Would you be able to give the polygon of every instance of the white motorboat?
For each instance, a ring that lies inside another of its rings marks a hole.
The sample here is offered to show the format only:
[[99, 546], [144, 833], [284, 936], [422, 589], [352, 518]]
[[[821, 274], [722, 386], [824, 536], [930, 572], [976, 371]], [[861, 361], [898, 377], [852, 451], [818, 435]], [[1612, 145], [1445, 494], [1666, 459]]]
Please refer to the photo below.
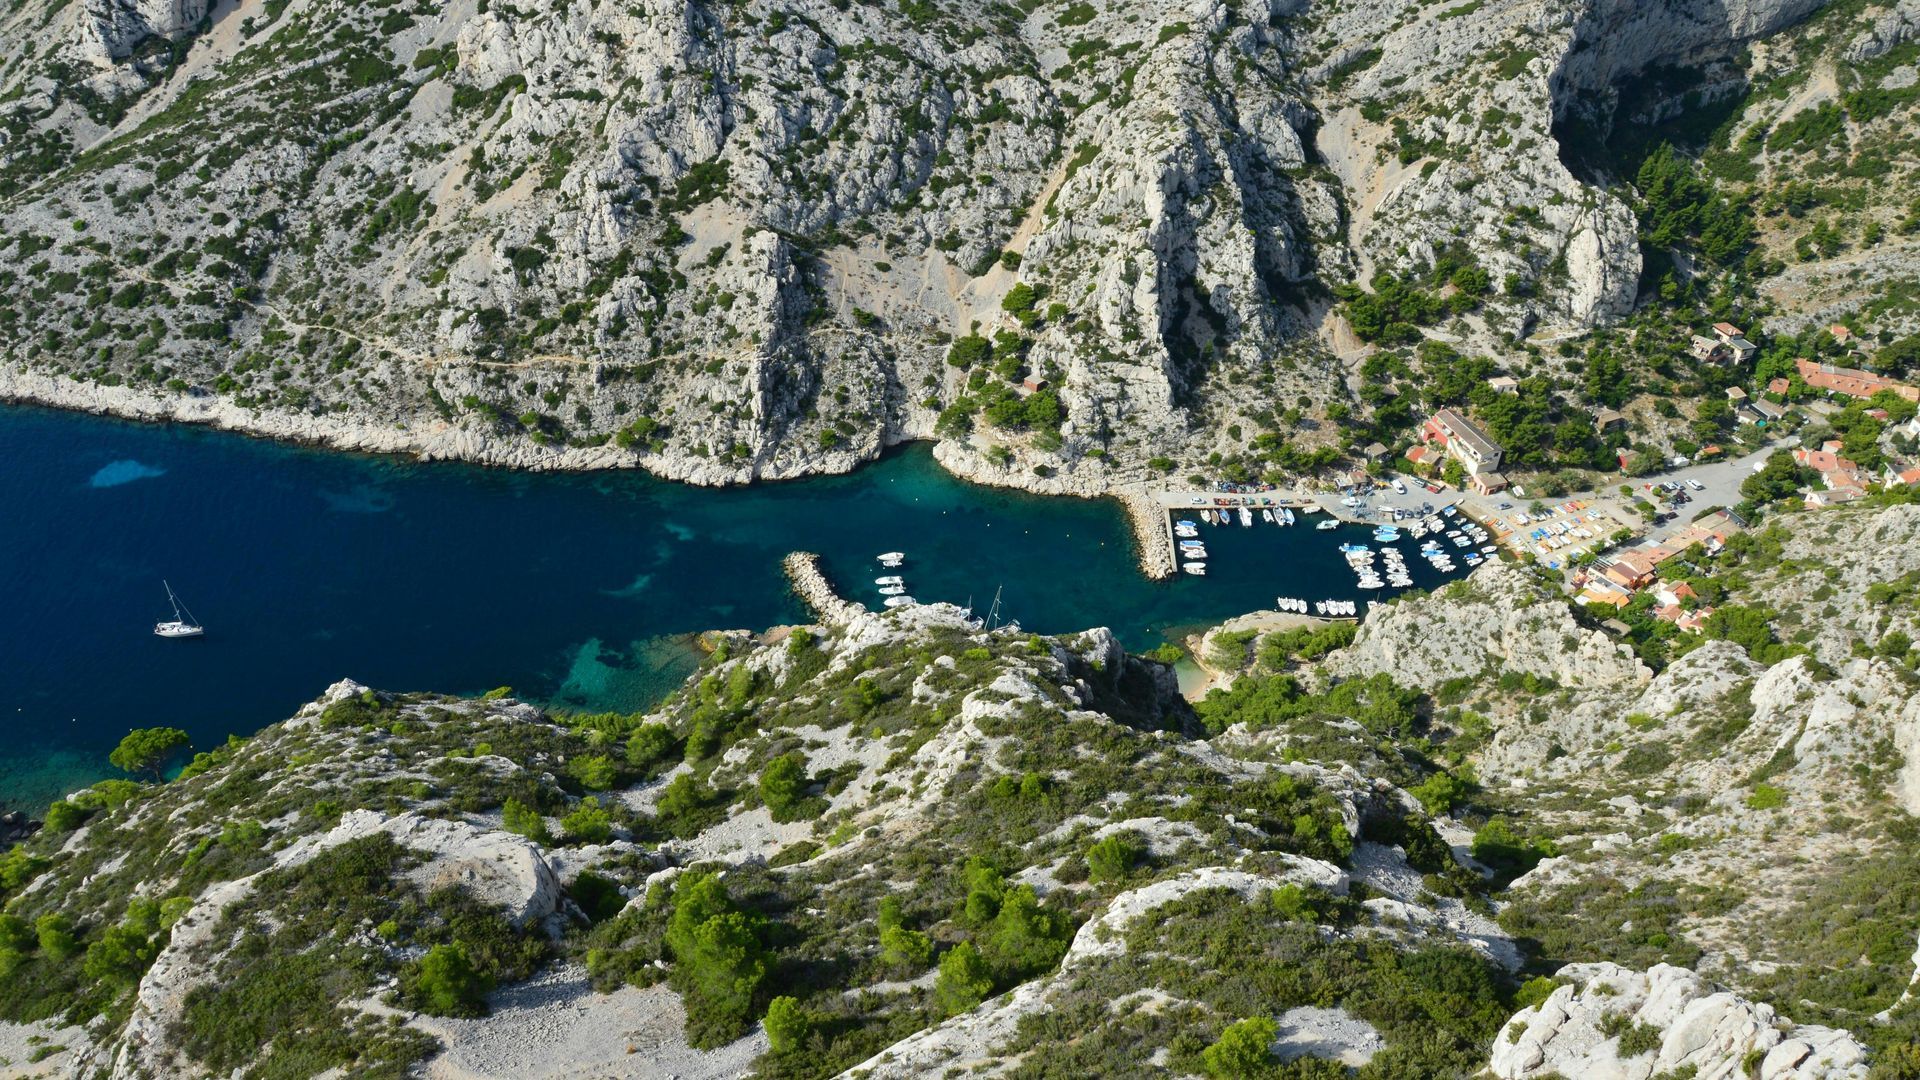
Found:
[[1202, 562], [1192, 562], [1186, 564], [1182, 567], [1183, 571], [1188, 574], [1198, 576], [1204, 576], [1206, 572], [1206, 563]]
[[877, 555], [877, 561], [883, 566], [890, 568], [898, 567], [903, 563], [906, 556], [900, 552], [890, 552]]
[[885, 596], [897, 596], [906, 594], [906, 586], [897, 584], [880, 587], [878, 591]]
[[915, 605], [918, 601], [909, 596], [903, 595], [894, 595], [886, 598], [883, 605], [888, 608], [894, 608]]
[[874, 584], [882, 586], [898, 585], [902, 583], [904, 579], [900, 576], [894, 575], [892, 576], [884, 576], [874, 579]]
[[1280, 512], [1282, 523], [1287, 526], [1291, 526], [1295, 525], [1297, 520], [1295, 515], [1291, 509], [1286, 508], [1282, 508]]
[[157, 623], [154, 628], [154, 633], [158, 636], [169, 638], [185, 638], [198, 637], [204, 635], [204, 629], [178, 599], [168, 583], [162, 580], [173, 609], [174, 617], [171, 621]]
[[1244, 527], [1251, 527], [1253, 520], [1251, 513], [1245, 506], [1238, 508], [1238, 513], [1240, 524]]
[[1316, 529], [1323, 531], [1338, 529], [1340, 522], [1336, 519], [1330, 518], [1320, 522], [1316, 525]]
[[1275, 523], [1275, 518], [1272, 509], [1263, 509], [1261, 512], [1261, 520], [1267, 523]]

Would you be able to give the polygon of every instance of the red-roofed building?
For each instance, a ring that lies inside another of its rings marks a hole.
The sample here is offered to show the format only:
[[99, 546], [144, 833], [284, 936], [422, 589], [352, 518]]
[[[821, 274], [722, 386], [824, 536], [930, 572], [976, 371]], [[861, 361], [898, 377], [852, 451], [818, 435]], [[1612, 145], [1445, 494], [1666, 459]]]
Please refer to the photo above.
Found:
[[1857, 463], [1838, 454], [1841, 444], [1830, 440], [1819, 450], [1796, 449], [1791, 453], [1796, 462], [1819, 473], [1827, 491], [1853, 490], [1863, 495], [1869, 480]]
[[1768, 394], [1784, 395], [1790, 390], [1790, 381], [1784, 377], [1777, 377], [1770, 380], [1765, 388]]
[[1805, 358], [1795, 360], [1797, 371], [1809, 387], [1861, 399], [1869, 398], [1883, 390], [1891, 391], [1907, 401], [1920, 402], [1920, 387], [1916, 387], [1862, 370], [1821, 363]]
[[1887, 486], [1920, 486], [1920, 468], [1912, 468], [1897, 472], [1890, 466], [1886, 474], [1885, 482]]
[[1642, 588], [1656, 580], [1656, 569], [1666, 553], [1659, 548], [1630, 551], [1616, 556], [1601, 574], [1607, 580], [1626, 589], [1635, 590]]

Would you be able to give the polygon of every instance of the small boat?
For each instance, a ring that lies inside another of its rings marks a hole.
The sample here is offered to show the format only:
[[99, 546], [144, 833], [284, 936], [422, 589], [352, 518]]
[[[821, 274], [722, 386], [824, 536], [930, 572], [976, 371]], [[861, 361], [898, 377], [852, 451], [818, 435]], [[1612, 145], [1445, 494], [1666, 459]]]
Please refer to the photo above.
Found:
[[878, 591], [885, 596], [897, 596], [906, 594], [906, 587], [902, 584], [895, 584], [880, 587]]
[[1366, 545], [1348, 543], [1339, 545], [1339, 550], [1344, 553], [1353, 554], [1370, 553], [1370, 549]]
[[184, 607], [167, 582], [162, 580], [174, 612], [174, 618], [170, 621], [157, 623], [154, 628], [154, 633], [158, 636], [169, 638], [185, 638], [198, 637], [204, 635], [204, 629]]
[[890, 568], [900, 567], [906, 557], [903, 552], [889, 552], [878, 555], [877, 560], [882, 566]]
[[1285, 526], [1292, 526], [1296, 524], [1296, 517], [1291, 509], [1282, 508], [1280, 512]]
[[1267, 523], [1275, 523], [1274, 515], [1271, 509], [1263, 509], [1261, 512], [1261, 520]]
[[1482, 547], [1481, 552], [1488, 555], [1494, 555], [1498, 553], [1498, 546], [1489, 544]]
[[1244, 506], [1239, 508], [1238, 513], [1240, 524], [1244, 527], [1250, 527], [1253, 522], [1252, 516], [1249, 510]]
[[1316, 529], [1323, 531], [1337, 529], [1339, 526], [1339, 520], [1331, 518], [1321, 522], [1316, 525]]
[[1188, 574], [1198, 576], [1204, 576], [1206, 572], [1206, 564], [1203, 562], [1192, 562], [1184, 565], [1182, 569]]
[[887, 597], [884, 602], [884, 606], [888, 608], [894, 608], [914, 605], [918, 603], [914, 598], [904, 595], [893, 595]]
[[873, 579], [876, 585], [884, 586], [897, 585], [903, 583], [903, 577], [897, 576], [884, 576]]

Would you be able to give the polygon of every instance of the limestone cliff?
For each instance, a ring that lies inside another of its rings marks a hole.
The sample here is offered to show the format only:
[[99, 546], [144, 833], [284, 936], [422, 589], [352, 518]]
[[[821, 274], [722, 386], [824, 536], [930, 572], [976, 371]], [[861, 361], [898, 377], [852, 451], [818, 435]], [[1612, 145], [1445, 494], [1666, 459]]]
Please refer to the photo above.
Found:
[[[1001, 482], [1107, 490], [1160, 455], [1199, 461], [1273, 401], [1313, 417], [1354, 393], [1321, 337], [1330, 285], [1431, 265], [1440, 247], [1463, 245], [1494, 281], [1524, 281], [1470, 319], [1473, 334], [1605, 323], [1628, 309], [1640, 278], [1635, 223], [1623, 203], [1562, 165], [1556, 121], [1651, 64], [1732, 51], [1805, 15], [1807, 3], [1661, 6], [1504, 0], [1456, 9], [1407, 3], [957, 4], [908, 9], [805, 2], [770, 10], [673, 0], [546, 7], [172, 0], [27, 0], [0, 18], [0, 234], [9, 298], [0, 309], [0, 395], [137, 415], [182, 418], [325, 442], [538, 467], [632, 466], [704, 484], [848, 469], [896, 440], [942, 436], [970, 456], [1004, 445], [1014, 457]], [[1308, 445], [1338, 442], [1338, 432], [1306, 424], [1292, 434]], [[1022, 406], [1029, 379], [1059, 398]]]

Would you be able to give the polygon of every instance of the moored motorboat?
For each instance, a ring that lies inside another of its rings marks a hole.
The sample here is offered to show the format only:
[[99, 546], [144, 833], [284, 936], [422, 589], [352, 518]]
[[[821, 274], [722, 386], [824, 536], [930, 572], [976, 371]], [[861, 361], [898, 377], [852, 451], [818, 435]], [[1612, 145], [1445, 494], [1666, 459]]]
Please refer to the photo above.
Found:
[[1192, 562], [1186, 564], [1182, 567], [1183, 571], [1188, 574], [1198, 576], [1204, 576], [1206, 572], [1206, 563], [1202, 562]]
[[918, 603], [913, 597], [904, 595], [893, 595], [887, 597], [884, 602], [884, 606], [888, 608], [894, 608], [914, 605]]

